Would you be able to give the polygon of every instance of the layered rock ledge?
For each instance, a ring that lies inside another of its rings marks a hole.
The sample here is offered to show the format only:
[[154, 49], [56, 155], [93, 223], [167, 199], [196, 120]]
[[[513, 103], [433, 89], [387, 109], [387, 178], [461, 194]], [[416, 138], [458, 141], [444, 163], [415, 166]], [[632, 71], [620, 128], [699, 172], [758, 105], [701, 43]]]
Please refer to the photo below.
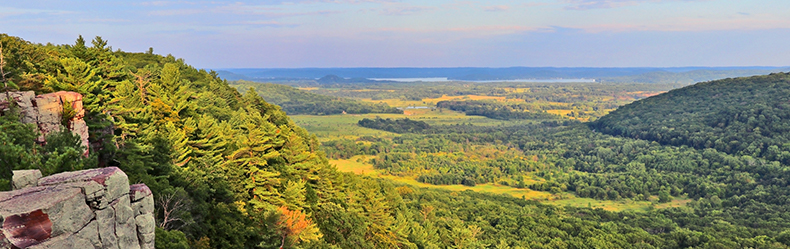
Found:
[[130, 248], [153, 249], [155, 224], [153, 194], [145, 184], [129, 185], [127, 174], [115, 167], [104, 168], [62, 173], [45, 177], [37, 170], [14, 171], [12, 186], [14, 190], [0, 193], [0, 248], [29, 248], [33, 249], [56, 248], [110, 248], [125, 249]]
[[[81, 94], [74, 92], [63, 91], [39, 95], [35, 95], [34, 91], [26, 91], [24, 92], [9, 92], [8, 94], [20, 109], [20, 118], [23, 123], [36, 124], [37, 129], [41, 135], [38, 139], [38, 143], [46, 143], [45, 136], [51, 132], [55, 132], [60, 130], [63, 119], [64, 110], [69, 110], [73, 116], [67, 117], [66, 123], [67, 129], [81, 138], [82, 144], [86, 149], [83, 156], [88, 156], [89, 139], [88, 128], [83, 118], [85, 115]], [[0, 98], [0, 111], [4, 111], [8, 109], [10, 105], [4, 96]]]

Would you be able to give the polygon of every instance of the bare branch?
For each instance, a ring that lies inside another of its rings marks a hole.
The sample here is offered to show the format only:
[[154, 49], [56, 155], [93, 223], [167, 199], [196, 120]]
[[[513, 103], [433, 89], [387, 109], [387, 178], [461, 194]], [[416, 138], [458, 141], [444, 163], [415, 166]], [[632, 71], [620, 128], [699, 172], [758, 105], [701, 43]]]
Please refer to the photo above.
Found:
[[148, 86], [150, 82], [151, 72], [147, 70], [142, 71], [144, 72], [139, 71], [136, 73], [132, 73], [132, 75], [136, 78], [135, 82], [139, 90], [140, 98], [143, 104], [147, 104], [147, 86]]
[[174, 192], [169, 194], [160, 195], [157, 201], [162, 211], [162, 221], [157, 225], [164, 229], [170, 229], [175, 222], [181, 222], [183, 227], [187, 223], [177, 215], [178, 212], [185, 211], [186, 205], [184, 198], [176, 195]]

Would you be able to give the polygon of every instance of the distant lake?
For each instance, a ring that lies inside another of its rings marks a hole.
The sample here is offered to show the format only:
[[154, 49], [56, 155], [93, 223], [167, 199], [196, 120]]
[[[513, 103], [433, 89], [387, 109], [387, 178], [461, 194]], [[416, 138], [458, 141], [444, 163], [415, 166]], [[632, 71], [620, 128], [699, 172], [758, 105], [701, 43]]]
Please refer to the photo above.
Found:
[[431, 77], [429, 78], [368, 78], [369, 80], [380, 81], [410, 82], [448, 82], [452, 81], [473, 82], [483, 83], [502, 82], [527, 82], [550, 83], [568, 83], [572, 82], [574, 83], [579, 82], [590, 83], [597, 81], [594, 79], [586, 79], [582, 78], [576, 79], [565, 79], [561, 78], [557, 79], [526, 79], [504, 80], [451, 80], [446, 77]]
[[369, 78], [369, 80], [382, 81], [386, 81], [405, 82], [444, 82], [451, 81], [447, 79], [449, 78], [443, 77], [436, 77], [432, 78]]

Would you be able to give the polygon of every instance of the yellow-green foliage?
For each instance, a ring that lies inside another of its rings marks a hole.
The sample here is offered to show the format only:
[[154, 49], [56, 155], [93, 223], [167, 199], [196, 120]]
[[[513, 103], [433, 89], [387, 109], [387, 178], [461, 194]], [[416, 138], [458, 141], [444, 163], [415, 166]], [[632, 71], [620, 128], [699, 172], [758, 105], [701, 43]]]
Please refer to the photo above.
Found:
[[[0, 185], [9, 183], [11, 169], [40, 168], [47, 174], [83, 168], [117, 166], [126, 172], [131, 182], [148, 184], [157, 199], [157, 247], [164, 248], [399, 248], [636, 248], [787, 248], [789, 228], [781, 214], [773, 202], [761, 202], [776, 196], [778, 183], [755, 186], [759, 176], [723, 170], [728, 166], [703, 168], [716, 177], [700, 178], [686, 172], [675, 185], [657, 186], [654, 182], [679, 179], [678, 175], [645, 172], [645, 164], [599, 163], [595, 160], [623, 159], [626, 154], [616, 154], [624, 144], [580, 128], [557, 134], [534, 129], [512, 132], [473, 132], [479, 127], [468, 125], [448, 127], [454, 137], [430, 139], [404, 137], [410, 144], [381, 141], [376, 150], [452, 163], [462, 157], [457, 154], [441, 155], [439, 147], [450, 153], [475, 150], [475, 162], [493, 163], [488, 156], [521, 148], [532, 147], [532, 157], [519, 158], [525, 172], [542, 166], [534, 175], [545, 180], [534, 181], [521, 171], [513, 180], [558, 192], [574, 185], [590, 194], [616, 193], [612, 187], [627, 195], [635, 183], [649, 183], [652, 192], [673, 193], [696, 191], [693, 213], [682, 209], [647, 210], [644, 215], [631, 212], [617, 213], [583, 207], [547, 206], [513, 196], [414, 187], [387, 180], [340, 172], [329, 164], [315, 137], [295, 124], [280, 107], [266, 102], [253, 89], [241, 94], [212, 72], [196, 69], [171, 56], [114, 51], [98, 36], [88, 47], [81, 36], [74, 45], [38, 45], [0, 33], [8, 77], [22, 89], [41, 93], [59, 90], [77, 91], [84, 96], [85, 119], [91, 129], [91, 158], [82, 158], [71, 133], [61, 133], [42, 148], [33, 142], [37, 136], [31, 126], [22, 125], [13, 111], [0, 116]], [[636, 176], [621, 174], [622, 182], [605, 182], [606, 173], [575, 174], [571, 169], [618, 170], [620, 166], [640, 170]], [[706, 150], [708, 161], [742, 162], [770, 173], [781, 167], [744, 158], [735, 159]], [[671, 152], [672, 148], [636, 142], [636, 153]], [[477, 186], [482, 192], [505, 193], [518, 196], [494, 182]], [[725, 179], [744, 189], [753, 188], [757, 191], [739, 193], [717, 179]], [[476, 119], [456, 114], [435, 114], [463, 122]], [[671, 162], [693, 161], [694, 152], [686, 153]], [[488, 140], [485, 146], [465, 146], [462, 142]], [[347, 129], [348, 120], [340, 120], [331, 129]], [[577, 161], [559, 156], [587, 152]], [[418, 146], [427, 151], [419, 154], [401, 147]], [[693, 181], [699, 184], [682, 191], [678, 186]], [[751, 203], [744, 207], [723, 208], [738, 203]], [[511, 91], [517, 94], [535, 93], [533, 86], [529, 91]], [[172, 220], [162, 220], [166, 208]], [[517, 144], [503, 142], [520, 138]], [[750, 169], [740, 163], [736, 169]], [[774, 174], [770, 179], [785, 179]]]

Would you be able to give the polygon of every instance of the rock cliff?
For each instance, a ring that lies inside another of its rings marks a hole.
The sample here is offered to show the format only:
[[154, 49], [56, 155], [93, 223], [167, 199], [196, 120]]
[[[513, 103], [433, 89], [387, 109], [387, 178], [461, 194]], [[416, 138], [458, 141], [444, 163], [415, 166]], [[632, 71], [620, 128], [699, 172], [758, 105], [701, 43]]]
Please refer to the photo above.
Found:
[[[81, 138], [84, 147], [88, 149], [89, 144], [88, 139], [88, 128], [83, 118], [85, 114], [82, 101], [82, 95], [78, 93], [62, 91], [53, 93], [44, 94], [36, 96], [33, 91], [28, 91], [24, 92], [10, 92], [9, 95], [17, 104], [20, 108], [21, 120], [24, 123], [36, 124], [37, 128], [41, 135], [37, 141], [41, 143], [45, 143], [45, 136], [51, 132], [60, 131], [64, 113], [70, 115], [66, 117], [66, 128]], [[0, 97], [0, 111], [4, 111], [8, 108], [9, 104], [6, 100], [5, 96]], [[86, 149], [83, 156], [88, 156], [88, 150]]]
[[154, 232], [155, 228], [153, 195], [149, 188], [143, 184], [129, 185], [126, 173], [115, 167], [104, 168], [62, 173], [45, 177], [37, 170], [14, 171], [12, 186], [14, 190], [0, 193], [0, 248], [29, 248], [34, 249], [57, 248], [116, 248], [120, 249], [137, 248], [145, 249], [154, 248]]

